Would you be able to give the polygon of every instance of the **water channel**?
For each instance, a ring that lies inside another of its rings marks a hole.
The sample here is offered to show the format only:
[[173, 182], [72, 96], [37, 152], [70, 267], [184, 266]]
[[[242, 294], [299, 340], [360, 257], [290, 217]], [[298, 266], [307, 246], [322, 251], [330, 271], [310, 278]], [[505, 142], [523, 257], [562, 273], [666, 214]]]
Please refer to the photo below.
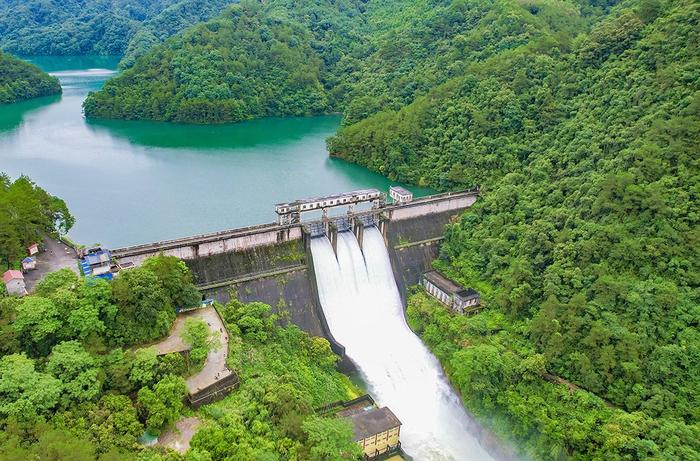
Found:
[[437, 360], [407, 325], [401, 301], [383, 238], [375, 227], [366, 227], [362, 250], [352, 232], [339, 233], [337, 257], [327, 237], [313, 238], [311, 245], [320, 301], [334, 337], [345, 346], [347, 354], [355, 363], [370, 392], [380, 405], [390, 407], [402, 423], [401, 432], [402, 446], [408, 454], [421, 461], [438, 461], [487, 460], [492, 459], [472, 432], [469, 419], [458, 397], [449, 384]]

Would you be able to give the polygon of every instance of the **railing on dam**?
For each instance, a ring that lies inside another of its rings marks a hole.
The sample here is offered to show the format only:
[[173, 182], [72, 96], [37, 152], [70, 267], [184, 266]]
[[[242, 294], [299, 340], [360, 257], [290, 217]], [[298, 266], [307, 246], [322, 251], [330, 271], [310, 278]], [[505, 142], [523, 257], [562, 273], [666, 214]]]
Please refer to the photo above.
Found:
[[465, 191], [444, 193], [418, 198], [408, 203], [385, 205], [381, 207], [363, 211], [353, 211], [344, 216], [326, 217], [319, 220], [283, 225], [271, 223], [190, 236], [181, 238], [113, 249], [112, 254], [116, 259], [132, 258], [137, 262], [146, 257], [162, 252], [187, 259], [214, 254], [299, 239], [303, 238], [303, 230], [314, 229], [311, 235], [319, 234], [320, 228], [328, 233], [328, 223], [332, 222], [336, 231], [352, 230], [357, 219], [365, 225], [378, 225], [381, 220], [399, 220], [448, 211], [455, 211], [468, 208], [476, 199], [479, 189]]

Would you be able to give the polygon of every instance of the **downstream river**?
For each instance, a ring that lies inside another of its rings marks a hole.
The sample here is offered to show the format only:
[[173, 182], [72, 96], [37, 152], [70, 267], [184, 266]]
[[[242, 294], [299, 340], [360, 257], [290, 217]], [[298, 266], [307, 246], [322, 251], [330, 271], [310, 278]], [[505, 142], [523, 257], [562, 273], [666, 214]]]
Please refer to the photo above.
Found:
[[[304, 118], [273, 118], [229, 125], [199, 126], [146, 122], [88, 121], [83, 117], [81, 105], [89, 91], [98, 90], [107, 79], [115, 74], [118, 58], [92, 57], [48, 57], [31, 59], [35, 64], [60, 79], [64, 95], [0, 107], [0, 170], [14, 178], [22, 174], [29, 176], [50, 193], [63, 198], [76, 218], [76, 223], [69, 235], [77, 242], [88, 245], [98, 243], [111, 247], [142, 243], [275, 221], [274, 204], [295, 199], [371, 187], [387, 190], [391, 183], [387, 178], [356, 165], [328, 157], [325, 141], [339, 126], [340, 118], [335, 116]], [[418, 195], [425, 195], [429, 190], [410, 187]]]

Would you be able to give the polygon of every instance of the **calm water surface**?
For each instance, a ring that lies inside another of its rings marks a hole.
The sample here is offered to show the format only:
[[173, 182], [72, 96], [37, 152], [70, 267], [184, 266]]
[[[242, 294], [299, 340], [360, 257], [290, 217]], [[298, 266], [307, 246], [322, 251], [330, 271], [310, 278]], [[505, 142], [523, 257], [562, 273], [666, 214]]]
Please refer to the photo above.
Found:
[[[47, 191], [64, 199], [77, 220], [69, 235], [82, 244], [99, 243], [113, 247], [154, 241], [268, 222], [275, 220], [273, 204], [300, 198], [370, 187], [386, 190], [392, 183], [384, 177], [338, 159], [328, 158], [324, 140], [336, 131], [340, 117], [286, 118], [266, 119], [230, 125], [196, 126], [146, 122], [86, 121], [80, 106], [88, 92], [99, 89], [106, 79], [115, 74], [118, 58], [92, 57], [49, 57], [31, 59], [37, 65], [59, 78], [64, 91], [62, 96], [45, 98], [0, 107], [0, 169], [14, 177], [27, 174]], [[418, 195], [427, 194], [429, 190], [410, 187]]]

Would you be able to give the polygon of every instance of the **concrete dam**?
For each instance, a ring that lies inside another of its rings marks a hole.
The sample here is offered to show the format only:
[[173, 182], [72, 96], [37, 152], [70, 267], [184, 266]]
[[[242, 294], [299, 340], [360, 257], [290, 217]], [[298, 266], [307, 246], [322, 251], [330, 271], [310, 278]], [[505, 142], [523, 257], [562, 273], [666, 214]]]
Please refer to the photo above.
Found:
[[409, 455], [421, 460], [492, 459], [479, 441], [479, 434], [447, 380], [438, 361], [407, 325], [404, 315], [407, 287], [418, 283], [435, 258], [447, 223], [475, 202], [478, 191], [441, 194], [413, 200], [409, 192], [401, 188], [391, 188], [394, 203], [387, 205], [385, 195], [376, 189], [370, 189], [276, 205], [277, 223], [112, 250], [113, 256], [122, 264], [138, 264], [148, 257], [162, 253], [182, 258], [193, 273], [198, 286], [205, 295], [224, 303], [235, 296], [244, 301], [261, 301], [271, 305], [278, 313], [310, 334], [327, 338], [333, 350], [342, 358], [338, 368], [345, 371], [357, 370], [376, 401], [391, 407], [402, 423], [402, 446]]
[[[311, 335], [327, 337], [336, 353], [345, 357], [343, 346], [335, 340], [329, 328], [318, 296], [317, 279], [311, 254], [311, 239], [325, 234], [336, 251], [339, 234], [351, 230], [362, 248], [364, 228], [373, 226], [379, 230], [386, 245], [401, 301], [405, 304], [407, 287], [415, 285], [437, 256], [445, 225], [476, 202], [478, 190], [438, 194], [402, 202], [395, 197], [393, 204], [387, 204], [385, 195], [378, 190], [369, 189], [330, 196], [304, 200], [276, 205], [278, 220], [273, 223], [121, 248], [113, 249], [112, 256], [122, 265], [138, 265], [147, 258], [161, 253], [181, 258], [192, 271], [196, 284], [206, 297], [225, 303], [234, 295], [244, 302], [259, 301], [267, 304]], [[351, 367], [350, 363], [345, 360], [341, 366]]]

